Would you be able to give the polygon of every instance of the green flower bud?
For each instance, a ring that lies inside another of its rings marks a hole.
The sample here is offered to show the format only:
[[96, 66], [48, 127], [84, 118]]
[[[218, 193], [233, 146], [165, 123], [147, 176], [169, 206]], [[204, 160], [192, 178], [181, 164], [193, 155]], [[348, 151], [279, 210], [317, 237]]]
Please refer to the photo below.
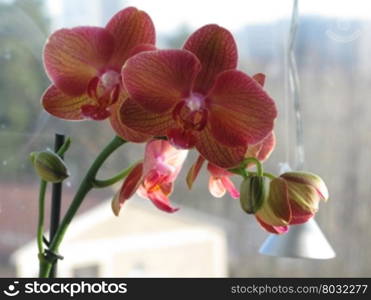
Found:
[[243, 180], [240, 186], [240, 203], [242, 208], [245, 212], [249, 214], [253, 214], [257, 212], [262, 206], [266, 197], [265, 177], [261, 176], [250, 176]]
[[53, 152], [49, 151], [44, 151], [42, 152], [33, 152], [30, 154], [30, 158], [39, 177], [44, 180], [50, 182], [56, 183], [61, 182], [69, 176], [67, 168], [64, 162], [58, 155]]

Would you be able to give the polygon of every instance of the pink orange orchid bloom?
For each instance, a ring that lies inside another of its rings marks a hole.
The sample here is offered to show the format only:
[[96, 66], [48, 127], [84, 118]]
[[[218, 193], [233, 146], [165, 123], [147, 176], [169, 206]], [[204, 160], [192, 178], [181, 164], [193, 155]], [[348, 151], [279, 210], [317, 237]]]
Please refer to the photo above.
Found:
[[186, 42], [182, 50], [157, 50], [140, 53], [127, 61], [122, 70], [123, 83], [130, 97], [122, 106], [121, 113], [124, 124], [137, 131], [157, 136], [167, 136], [170, 142], [177, 147], [185, 149], [195, 146], [202, 156], [212, 163], [222, 168], [229, 168], [237, 166], [243, 159], [249, 145], [257, 144], [267, 136], [272, 130], [277, 113], [274, 102], [263, 89], [261, 85], [264, 78], [253, 79], [244, 73], [236, 69], [237, 63], [237, 48], [233, 37], [230, 32], [223, 28], [213, 24], [204, 26], [191, 35]]
[[270, 184], [269, 194], [262, 207], [255, 214], [256, 218], [263, 228], [272, 233], [279, 234], [289, 231], [289, 225], [300, 224], [304, 223], [314, 216], [318, 209], [320, 200], [327, 201], [329, 197], [327, 187], [321, 178], [314, 174], [307, 172], [287, 172], [272, 180]]
[[134, 141], [143, 141], [147, 139], [148, 135], [135, 132], [122, 124], [120, 117], [114, 111], [119, 109], [120, 103], [127, 98], [122, 88], [121, 69], [126, 60], [131, 56], [141, 51], [156, 49], [153, 45], [155, 41], [155, 29], [149, 16], [144, 12], [130, 6], [114, 15], [104, 28], [99, 27], [85, 26], [58, 30], [50, 36], [45, 46], [43, 57], [45, 68], [52, 84], [45, 92], [42, 98], [42, 104], [47, 112], [59, 118], [70, 120], [81, 120], [85, 119], [102, 120], [111, 117], [111, 123], [118, 134], [127, 139]]
[[124, 203], [127, 200], [137, 191], [141, 197], [149, 199], [158, 208], [166, 212], [174, 212], [179, 209], [171, 206], [168, 196], [172, 193], [175, 181], [188, 154], [188, 150], [180, 150], [173, 147], [168, 141], [162, 140], [151, 140], [146, 146], [144, 161], [137, 164], [133, 169], [124, 182], [121, 189], [112, 202], [112, 207], [115, 215], [118, 215], [121, 207]]

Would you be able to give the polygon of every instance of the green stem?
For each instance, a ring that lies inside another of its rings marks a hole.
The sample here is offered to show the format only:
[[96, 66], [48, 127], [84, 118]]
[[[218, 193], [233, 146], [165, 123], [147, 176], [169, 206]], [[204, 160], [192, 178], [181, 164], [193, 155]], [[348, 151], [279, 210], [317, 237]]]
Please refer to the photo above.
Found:
[[243, 162], [244, 168], [246, 168], [246, 166], [247, 166], [249, 162], [251, 162], [255, 164], [257, 169], [257, 172], [256, 172], [258, 176], [262, 176], [263, 174], [263, 168], [261, 162], [257, 159], [253, 157], [248, 157], [250, 158], [246, 158]]
[[101, 180], [95, 179], [93, 182], [93, 187], [96, 188], [104, 188], [112, 185], [120, 181], [126, 177], [137, 164], [139, 162], [136, 162], [127, 168], [122, 170], [121, 172], [110, 178], [105, 180]]
[[[93, 188], [93, 183], [98, 172], [100, 168], [107, 158], [118, 148], [126, 142], [126, 141], [117, 136], [102, 150], [102, 151], [97, 157], [91, 166], [81, 183], [77, 192], [56, 233], [53, 239], [50, 243], [49, 249], [49, 253], [57, 253], [60, 245], [68, 228], [68, 227], [83, 201], [88, 192]], [[40, 259], [40, 277], [45, 278], [49, 276], [53, 263], [53, 259], [49, 259], [46, 255], [46, 259]]]
[[47, 186], [47, 182], [43, 180], [40, 181], [39, 194], [39, 208], [38, 217], [37, 238], [37, 242], [39, 255], [43, 254], [44, 249], [43, 244], [44, 222], [45, 201], [45, 195]]

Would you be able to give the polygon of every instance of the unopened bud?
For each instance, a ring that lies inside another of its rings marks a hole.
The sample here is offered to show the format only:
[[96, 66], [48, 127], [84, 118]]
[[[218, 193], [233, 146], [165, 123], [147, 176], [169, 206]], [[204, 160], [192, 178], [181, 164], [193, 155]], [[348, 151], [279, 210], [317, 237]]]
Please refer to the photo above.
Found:
[[262, 176], [250, 176], [243, 180], [240, 186], [240, 203], [242, 208], [245, 212], [249, 214], [253, 214], [259, 210], [263, 204], [266, 196], [265, 178]]
[[61, 182], [69, 176], [67, 168], [63, 160], [56, 154], [50, 151], [44, 151], [42, 152], [32, 152], [30, 155], [31, 160], [35, 168], [36, 172], [40, 178], [46, 181], [56, 183]]

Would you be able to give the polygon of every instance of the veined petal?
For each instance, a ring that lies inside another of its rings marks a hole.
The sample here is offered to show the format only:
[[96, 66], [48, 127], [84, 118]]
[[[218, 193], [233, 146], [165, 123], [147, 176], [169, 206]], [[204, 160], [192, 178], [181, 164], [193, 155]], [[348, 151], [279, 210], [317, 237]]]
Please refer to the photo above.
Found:
[[194, 79], [200, 68], [200, 64], [196, 56], [189, 52], [184, 50], [158, 50], [154, 51], [148, 51], [142, 52], [132, 57], [127, 61], [122, 70], [123, 83], [131, 98], [138, 102], [142, 107], [149, 111], [157, 113], [163, 113], [170, 110], [177, 102], [183, 98], [188, 96], [192, 88]]
[[212, 135], [220, 142], [228, 146], [237, 146], [249, 144], [256, 144], [266, 137], [273, 129], [274, 123], [277, 113], [275, 105], [273, 101], [257, 82], [242, 72], [235, 70], [229, 70], [219, 75], [213, 88], [210, 93], [210, 108], [209, 113]]
[[125, 125], [122, 121], [122, 114], [120, 113], [121, 109], [122, 106], [125, 101], [125, 99], [120, 101], [119, 101], [113, 105], [110, 109], [111, 111], [110, 122], [112, 127], [116, 133], [118, 135], [124, 139], [132, 142], [141, 143], [146, 141], [151, 138], [151, 135], [137, 131], [136, 131]]
[[315, 215], [311, 212], [302, 208], [301, 206], [294, 202], [290, 202], [290, 206], [292, 213], [292, 218], [290, 222], [290, 224], [301, 224], [306, 222]]
[[212, 176], [219, 177], [230, 176], [234, 174], [232, 173], [227, 170], [223, 168], [221, 168], [211, 163], [210, 162], [207, 166], [207, 170], [209, 171]]
[[200, 133], [197, 139], [196, 147], [202, 156], [210, 162], [222, 168], [226, 169], [235, 167], [239, 165], [243, 160], [247, 149], [247, 145], [238, 147], [229, 147], [221, 144], [212, 136], [209, 123]]
[[288, 232], [289, 228], [288, 226], [273, 226], [266, 223], [258, 217], [256, 217], [257, 220], [260, 225], [267, 231], [274, 234], [283, 234]]
[[194, 181], [195, 181], [202, 167], [205, 160], [201, 155], [199, 155], [197, 160], [191, 167], [188, 172], [186, 180], [187, 182], [188, 188], [191, 189], [193, 185]]
[[62, 29], [55, 32], [50, 36], [45, 46], [43, 55], [45, 68], [50, 78], [57, 87], [65, 93], [69, 95], [76, 96], [83, 94], [85, 92], [89, 82], [93, 77], [97, 76], [99, 72], [106, 64], [112, 55], [114, 48], [114, 40], [112, 36], [106, 29], [97, 27], [76, 27], [71, 29]]
[[120, 115], [120, 119], [123, 124], [129, 128], [135, 131], [154, 136], [165, 136], [169, 128], [176, 126], [171, 113], [172, 112], [159, 114], [160, 113], [154, 113], [146, 110], [134, 100], [129, 97], [121, 106], [119, 111]]
[[256, 216], [261, 220], [267, 224], [274, 226], [285, 226], [289, 224], [291, 220], [292, 214], [289, 203], [288, 192], [288, 188], [286, 182], [280, 178], [276, 178], [271, 181], [270, 186], [269, 194], [267, 198], [264, 202], [261, 208], [256, 212]]
[[226, 189], [220, 178], [214, 177], [215, 176], [210, 176], [209, 181], [209, 190], [212, 195], [217, 198], [220, 198], [224, 196], [226, 192]]
[[170, 199], [163, 193], [161, 189], [157, 189], [157, 190], [147, 193], [148, 198], [152, 201], [155, 206], [159, 209], [166, 212], [171, 213], [178, 211], [180, 209], [173, 207], [170, 203]]
[[262, 162], [268, 159], [270, 155], [274, 149], [276, 144], [276, 140], [274, 132], [270, 132], [272, 133], [270, 134], [260, 142], [257, 144], [253, 145], [249, 145], [245, 156], [248, 157], [254, 157], [258, 159], [258, 160]]
[[230, 69], [235, 69], [237, 65], [237, 61], [238, 57], [236, 44], [232, 35], [229, 31], [215, 24], [211, 24], [202, 27], [192, 34], [185, 43], [184, 48], [194, 53], [198, 58], [202, 64], [202, 68], [195, 82], [194, 91], [198, 92], [205, 95], [213, 85], [216, 77], [221, 72]]
[[113, 35], [115, 42], [115, 48], [109, 64], [120, 70], [125, 61], [132, 55], [132, 49], [141, 44], [155, 44], [155, 29], [152, 21], [148, 14], [134, 7], [128, 7], [128, 8], [121, 10], [112, 17], [106, 26], [106, 29]]
[[124, 182], [120, 191], [119, 198], [119, 203], [124, 203], [127, 199], [131, 198], [134, 193], [136, 192], [140, 185], [142, 180], [143, 168], [143, 162], [140, 162], [134, 167], [124, 181]]
[[66, 94], [61, 91], [55, 86], [51, 85], [44, 93], [41, 100], [44, 108], [47, 112], [56, 117], [69, 120], [81, 120], [86, 119], [81, 112], [81, 106], [87, 105], [94, 104], [94, 99], [89, 98], [87, 94], [83, 94], [80, 96], [70, 96]]

